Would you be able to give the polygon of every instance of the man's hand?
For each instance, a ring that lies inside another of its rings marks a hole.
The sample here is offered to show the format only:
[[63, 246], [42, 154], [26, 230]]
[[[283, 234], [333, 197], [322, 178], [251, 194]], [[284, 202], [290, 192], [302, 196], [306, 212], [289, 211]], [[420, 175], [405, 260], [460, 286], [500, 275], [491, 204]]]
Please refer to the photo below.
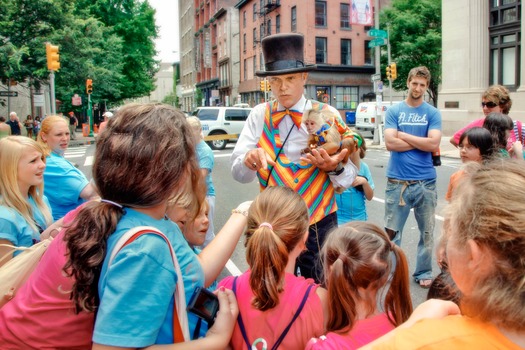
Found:
[[243, 162], [245, 166], [254, 171], [256, 171], [261, 168], [267, 170], [269, 164], [273, 166], [275, 165], [274, 160], [261, 148], [257, 148], [247, 152]]
[[340, 152], [332, 156], [331, 156], [322, 148], [317, 149], [313, 149], [310, 154], [305, 154], [304, 157], [301, 157], [300, 160], [315, 166], [321, 170], [326, 172], [333, 171], [337, 166], [345, 157], [349, 150], [344, 149]]

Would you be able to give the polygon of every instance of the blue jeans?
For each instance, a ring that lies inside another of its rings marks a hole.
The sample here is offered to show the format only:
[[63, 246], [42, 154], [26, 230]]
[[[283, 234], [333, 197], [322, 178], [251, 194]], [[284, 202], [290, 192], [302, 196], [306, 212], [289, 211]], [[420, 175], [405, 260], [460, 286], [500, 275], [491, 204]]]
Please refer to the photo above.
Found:
[[396, 183], [389, 180], [387, 184], [385, 198], [385, 227], [393, 230], [395, 234], [393, 242], [400, 247], [403, 229], [411, 209], [413, 208], [415, 217], [420, 233], [420, 237], [417, 249], [417, 257], [416, 268], [413, 276], [416, 281], [432, 278], [432, 266], [433, 236], [435, 224], [435, 210], [437, 203], [437, 196], [435, 179], [430, 180], [408, 181], [407, 185], [400, 183]]

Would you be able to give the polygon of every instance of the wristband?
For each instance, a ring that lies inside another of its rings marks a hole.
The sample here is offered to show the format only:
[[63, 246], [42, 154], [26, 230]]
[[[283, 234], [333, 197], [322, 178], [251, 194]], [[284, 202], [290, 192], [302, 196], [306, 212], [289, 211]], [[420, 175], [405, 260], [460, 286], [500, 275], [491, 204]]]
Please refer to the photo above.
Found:
[[328, 175], [333, 175], [337, 176], [344, 172], [344, 165], [343, 167], [342, 163], [338, 163], [337, 167], [332, 171], [327, 172]]
[[236, 214], [241, 214], [246, 217], [248, 216], [248, 212], [247, 210], [233, 209], [231, 213], [233, 214], [238, 213]]

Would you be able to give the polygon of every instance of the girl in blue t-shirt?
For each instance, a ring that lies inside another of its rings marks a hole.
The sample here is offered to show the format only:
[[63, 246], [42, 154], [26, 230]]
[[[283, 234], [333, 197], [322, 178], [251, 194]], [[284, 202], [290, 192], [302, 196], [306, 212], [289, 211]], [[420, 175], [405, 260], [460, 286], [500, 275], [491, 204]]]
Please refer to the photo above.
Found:
[[[97, 310], [93, 333], [93, 349], [127, 348], [136, 349], [158, 344], [168, 344], [190, 340], [195, 328], [196, 320], [186, 313], [186, 304], [197, 286], [203, 286], [208, 278], [212, 278], [210, 270], [211, 259], [203, 257], [204, 263], [199, 260], [184, 239], [178, 226], [166, 216], [169, 200], [185, 189], [184, 184], [188, 178], [199, 206], [204, 199], [192, 133], [183, 113], [167, 105], [153, 104], [133, 104], [121, 107], [98, 139], [93, 170], [93, 179], [102, 200], [88, 202], [78, 213], [64, 235], [69, 255], [64, 271], [75, 278], [71, 294], [77, 312]], [[222, 349], [228, 344], [238, 311], [235, 299], [230, 291], [218, 291], [220, 309], [215, 324], [208, 332], [206, 337], [191, 342], [192, 348]], [[141, 235], [116, 252], [117, 241], [128, 231], [139, 226], [149, 226], [162, 233], [169, 242], [153, 232]], [[236, 214], [235, 222], [229, 222], [231, 231], [242, 231], [246, 221], [242, 214]], [[207, 247], [209, 255], [220, 256], [228, 251], [219, 244]], [[176, 268], [169, 248], [171, 244], [180, 268]], [[177, 336], [174, 327], [178, 323], [182, 331], [182, 338]], [[223, 267], [214, 267], [217, 271]], [[109, 258], [115, 253], [114, 259]]]
[[368, 218], [366, 207], [366, 201], [372, 200], [375, 187], [371, 173], [367, 164], [361, 160], [365, 157], [366, 151], [366, 143], [362, 135], [355, 131], [353, 131], [359, 135], [361, 140], [363, 140], [359, 146], [359, 149], [351, 155], [351, 161], [360, 169], [355, 180], [350, 187], [341, 193], [336, 195], [336, 200], [338, 208], [337, 215], [339, 225], [352, 221], [366, 221]]
[[[40, 233], [52, 223], [51, 211], [47, 199], [43, 194], [43, 174], [46, 166], [45, 162], [44, 151], [36, 141], [24, 136], [9, 136], [0, 140], [0, 244], [28, 247], [40, 241]], [[0, 265], [4, 264], [19, 252], [12, 253], [10, 248], [0, 246]]]

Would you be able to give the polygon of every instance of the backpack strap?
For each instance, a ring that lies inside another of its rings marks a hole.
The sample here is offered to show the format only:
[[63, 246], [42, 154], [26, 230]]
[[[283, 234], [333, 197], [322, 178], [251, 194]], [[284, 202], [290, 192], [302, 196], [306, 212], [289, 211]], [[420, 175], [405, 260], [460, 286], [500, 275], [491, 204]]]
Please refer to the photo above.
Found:
[[[240, 310], [239, 311], [238, 318], [237, 320], [239, 324], [240, 330], [248, 350], [252, 349], [251, 348], [251, 345], [249, 341], [247, 336], [246, 331], [242, 318]], [[237, 283], [238, 276], [235, 276], [234, 279], [233, 283], [232, 290], [233, 291], [235, 296], [237, 297], [236, 291]]]
[[282, 333], [272, 348], [272, 350], [276, 350], [284, 339], [293, 324], [298, 317], [304, 307], [305, 304], [308, 298], [310, 291], [314, 285], [310, 284], [307, 289], [304, 295], [300, 305], [289, 324], [288, 325]]
[[[134, 241], [141, 236], [147, 234], [153, 234], [162, 238], [168, 245], [177, 275], [177, 283], [174, 297], [173, 316], [173, 333], [174, 343], [179, 343], [190, 340], [187, 314], [186, 314], [184, 305], [186, 304], [184, 289], [180, 285], [182, 283], [182, 275], [179, 264], [170, 241], [164, 234], [154, 227], [146, 226], [140, 226], [129, 230], [120, 237], [111, 253], [108, 263], [108, 268], [120, 250]], [[184, 310], [180, 315], [178, 311], [180, 309]]]
[[[272, 350], [276, 350], [280, 345], [284, 339], [301, 312], [305, 305], [308, 298], [310, 292], [314, 284], [310, 284], [304, 294], [301, 302], [299, 306], [292, 319], [284, 330], [279, 337], [276, 343], [272, 346]], [[239, 311], [238, 320], [239, 326], [244, 340], [248, 350], [253, 349], [249, 341], [244, 324], [242, 318], [241, 314]], [[234, 279], [232, 289], [236, 296], [237, 279], [238, 275]]]

